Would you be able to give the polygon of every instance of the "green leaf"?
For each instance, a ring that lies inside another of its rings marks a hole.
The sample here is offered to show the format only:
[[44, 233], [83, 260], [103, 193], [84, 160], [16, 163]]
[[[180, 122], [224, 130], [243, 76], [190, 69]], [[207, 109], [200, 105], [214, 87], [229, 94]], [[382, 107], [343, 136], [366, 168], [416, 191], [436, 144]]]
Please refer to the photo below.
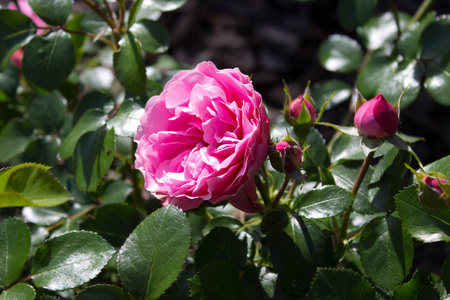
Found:
[[33, 259], [31, 274], [31, 278], [35, 286], [45, 288], [51, 290], [62, 290], [76, 287], [87, 282], [99, 274], [101, 270], [106, 264], [115, 252], [113, 248], [101, 237], [94, 233], [79, 231], [72, 231], [47, 240], [40, 248], [39, 246]]
[[434, 20], [436, 16], [436, 12], [430, 11], [419, 21], [421, 22], [416, 22], [408, 26], [407, 30], [403, 32], [400, 38], [399, 43], [399, 48], [402, 53], [406, 58], [413, 59], [417, 58], [421, 49], [421, 37], [422, 33], [427, 26]]
[[86, 68], [80, 72], [79, 79], [80, 83], [84, 85], [87, 88], [94, 91], [109, 91], [112, 89], [114, 82], [114, 75], [113, 71], [109, 68], [104, 66], [97, 66], [92, 68]]
[[0, 288], [4, 289], [10, 287], [20, 276], [30, 250], [30, 233], [27, 225], [23, 222], [17, 219], [9, 218], [0, 223], [0, 253], [2, 253], [0, 260]]
[[189, 222], [182, 211], [173, 206], [166, 206], [150, 214], [145, 220], [141, 222], [131, 234], [120, 249], [118, 260], [118, 267], [119, 277], [124, 287], [136, 296], [140, 298], [149, 299], [157, 299], [172, 283], [178, 275], [181, 269], [188, 252], [190, 235]]
[[[92, 109], [96, 109], [101, 111], [105, 114], [110, 113], [114, 108], [114, 104], [111, 97], [101, 92], [95, 91], [87, 94], [83, 96], [76, 108], [74, 112], [73, 120], [73, 124], [76, 124], [80, 119], [88, 110]], [[105, 116], [100, 117], [99, 113], [97, 118], [101, 119]], [[85, 126], [89, 123], [87, 123], [83, 126]], [[102, 126], [99, 126], [97, 129]], [[95, 116], [95, 112], [93, 117]]]
[[[365, 156], [363, 149], [361, 146], [361, 137], [356, 137], [344, 134], [341, 134], [333, 143], [330, 153], [331, 157], [331, 163], [340, 163], [351, 160], [363, 160]], [[375, 152], [375, 156], [381, 156], [389, 150], [393, 148], [389, 143], [385, 143]]]
[[73, 0], [55, 0], [51, 1], [45, 0], [28, 0], [29, 4], [35, 13], [43, 20], [48, 24], [57, 26], [59, 25], [63, 25], [66, 21], [71, 11]]
[[110, 285], [103, 284], [99, 285], [91, 286], [78, 293], [74, 300], [90, 300], [94, 299], [109, 300], [130, 300], [132, 299], [129, 294], [122, 289], [116, 286]]
[[[336, 185], [345, 189], [350, 192], [351, 191], [360, 169], [363, 161], [357, 161], [349, 161], [341, 163], [335, 166], [330, 170], [335, 180]], [[373, 172], [373, 168], [370, 166], [363, 181], [361, 184], [353, 204], [353, 209], [357, 212], [363, 214], [373, 214], [379, 212], [370, 203], [368, 193], [368, 188]]]
[[71, 72], [75, 62], [74, 50], [70, 35], [61, 30], [58, 30], [46, 36], [39, 35], [34, 37], [25, 49], [23, 60], [23, 73], [28, 82], [46, 91], [50, 91], [56, 89], [61, 85]]
[[450, 155], [448, 155], [425, 166], [424, 168], [426, 172], [436, 172], [441, 173], [447, 177], [448, 178], [450, 178]]
[[31, 142], [27, 147], [25, 151], [21, 157], [21, 161], [31, 161], [42, 164], [52, 166], [56, 166], [58, 157], [58, 151], [61, 144], [59, 137], [55, 137], [50, 135], [45, 135], [39, 137]]
[[394, 197], [403, 187], [404, 178], [407, 170], [404, 164], [409, 164], [411, 160], [410, 154], [406, 151], [393, 148], [381, 159], [374, 169], [368, 189], [368, 195], [371, 200], [372, 206], [382, 211], [388, 211], [394, 209]]
[[329, 80], [323, 81], [312, 86], [311, 93], [315, 101], [317, 108], [321, 108], [327, 99], [334, 93], [334, 95], [330, 102], [327, 104], [326, 109], [332, 108], [340, 104], [349, 98], [351, 94], [351, 87], [346, 82], [336, 79], [332, 79], [334, 80]]
[[294, 284], [301, 289], [306, 289], [313, 278], [317, 266], [320, 266], [323, 262], [323, 256], [325, 249], [325, 239], [319, 227], [311, 220], [295, 216], [289, 216], [288, 222], [283, 221], [279, 222], [272, 228], [268, 234], [270, 255], [273, 265], [274, 270], [285, 285], [290, 287]]
[[400, 62], [394, 73], [383, 78], [378, 88], [376, 93], [382, 93], [388, 102], [394, 105], [397, 101], [405, 89], [408, 88], [401, 102], [402, 108], [404, 108], [411, 104], [417, 97], [421, 88], [420, 83], [425, 72], [425, 68], [424, 65], [416, 60], [411, 60], [405, 59]]
[[121, 105], [115, 116], [107, 122], [107, 128], [109, 129], [114, 127], [115, 134], [119, 136], [132, 137], [136, 134], [138, 126], [140, 125], [140, 118], [144, 113], [144, 109], [138, 104], [134, 101], [130, 100], [125, 100]]
[[420, 202], [418, 195], [418, 191], [416, 186], [409, 186], [395, 196], [395, 201], [402, 223], [411, 236], [426, 243], [442, 241], [450, 242], [450, 211], [447, 209], [432, 209], [425, 206]]
[[376, 10], [377, 4], [377, 0], [339, 0], [337, 10], [338, 8], [338, 18], [340, 23], [345, 30], [350, 31], [354, 30], [358, 26], [363, 24], [372, 17]]
[[[375, 50], [390, 44], [396, 37], [398, 33], [398, 29], [393, 12], [387, 12], [380, 16], [381, 17], [374, 18], [365, 23], [362, 27], [358, 28], [357, 31], [363, 41], [365, 47], [369, 50]], [[403, 13], [398, 13], [401, 30], [403, 31], [407, 28], [410, 18], [407, 14]]]
[[112, 204], [100, 207], [95, 210], [94, 218], [89, 218], [83, 221], [80, 225], [80, 229], [95, 232], [99, 234], [112, 245], [115, 247], [120, 247], [129, 235], [144, 218], [143, 214], [133, 207], [120, 204]]
[[77, 142], [74, 153], [74, 160], [76, 180], [77, 187], [82, 191], [94, 191], [100, 183], [103, 178], [106, 174], [110, 167], [114, 158], [115, 146], [114, 129], [108, 130], [101, 128], [93, 132], [89, 132], [83, 135]]
[[369, 282], [358, 274], [351, 270], [345, 269], [329, 269], [319, 268], [316, 276], [309, 292], [311, 299], [343, 299], [354, 300], [359, 299], [363, 300], [376, 299], [374, 290]]
[[246, 288], [246, 299], [262, 300], [266, 300], [273, 299], [275, 294], [277, 277], [275, 273], [269, 271], [264, 267], [259, 267], [251, 266], [244, 271], [242, 278], [243, 283]]
[[144, 5], [150, 7], [155, 10], [163, 11], [171, 11], [179, 8], [184, 5], [187, 1], [188, 0], [144, 0]]
[[213, 229], [217, 227], [224, 227], [229, 229], [234, 232], [243, 227], [244, 225], [242, 222], [234, 217], [226, 215], [222, 215], [214, 218], [203, 228], [203, 234], [206, 235]]
[[52, 132], [56, 133], [62, 125], [64, 121], [65, 115], [66, 105], [67, 101], [57, 90], [51, 93], [46, 95], [38, 95], [31, 99], [28, 105], [27, 112], [30, 122], [35, 128], [43, 130], [47, 132]]
[[335, 34], [328, 37], [328, 39], [321, 44], [319, 51], [319, 59], [322, 66], [326, 69], [330, 71], [343, 73], [347, 73], [355, 71], [361, 63], [363, 53], [359, 44], [353, 39], [347, 36]]
[[81, 26], [81, 31], [87, 32], [91, 32], [97, 34], [101, 32], [109, 32], [110, 30], [109, 26], [108, 25], [98, 14], [93, 11], [87, 11], [87, 12], [83, 14], [83, 18], [82, 18], [80, 26]]
[[411, 280], [401, 286], [395, 291], [392, 299], [395, 300], [411, 299], [424, 300], [439, 300], [440, 296], [433, 286], [433, 285], [429, 277], [424, 273], [420, 271], [416, 271], [416, 272]]
[[134, 1], [129, 11], [128, 20], [128, 28], [132, 27], [135, 21], [136, 21], [136, 17], [141, 8], [143, 1], [144, 0], [136, 0], [138, 1]]
[[18, 155], [24, 152], [26, 148], [32, 140], [33, 132], [33, 128], [30, 124], [19, 119], [13, 119], [7, 123], [0, 133], [0, 162], [7, 162], [9, 161]]
[[67, 202], [71, 197], [65, 188], [47, 171], [40, 166], [35, 164], [23, 164], [11, 168], [0, 174], [0, 207], [35, 206], [45, 207], [46, 206], [55, 206]]
[[361, 256], [361, 262], [365, 272], [376, 284], [376, 285], [388, 290], [392, 290], [406, 278], [410, 271], [412, 265], [414, 252], [413, 241], [402, 227], [401, 223], [397, 218], [391, 217], [387, 218], [383, 217], [379, 217], [372, 220], [364, 226], [359, 243], [359, 252]]
[[24, 207], [22, 210], [22, 216], [26, 222], [31, 223], [37, 224], [43, 226], [48, 226], [54, 224], [62, 219], [67, 218], [69, 216], [66, 210], [60, 206], [55, 207]]
[[86, 111], [78, 121], [75, 126], [70, 133], [63, 142], [60, 148], [60, 152], [61, 158], [66, 159], [73, 155], [78, 141], [84, 134], [95, 131], [102, 127], [106, 123], [107, 115], [100, 111], [95, 109], [91, 109]]
[[125, 181], [119, 180], [113, 180], [109, 182], [106, 185], [104, 193], [102, 197], [102, 203], [105, 204], [119, 204], [125, 202], [126, 198], [132, 193], [133, 189], [131, 184]]
[[443, 67], [446, 66], [450, 57], [450, 19], [449, 15], [444, 15], [437, 18], [430, 24], [426, 27], [422, 34], [421, 39], [422, 50], [420, 55], [421, 59], [426, 60], [432, 60]]
[[143, 19], [133, 25], [129, 30], [141, 41], [143, 50], [152, 53], [161, 53], [166, 52], [169, 46], [170, 38], [169, 33], [165, 27], [159, 22], [146, 19]]
[[20, 75], [17, 68], [11, 63], [8, 63], [5, 69], [0, 74], [0, 90], [1, 90], [9, 97], [14, 97], [18, 86], [19, 85]]
[[7, 10], [0, 10], [0, 71], [4, 70], [8, 63], [10, 57], [19, 47], [23, 46], [30, 36], [36, 33], [36, 27], [33, 21], [28, 17], [24, 15], [17, 11]]
[[369, 58], [365, 66], [358, 75], [356, 84], [358, 89], [365, 97], [370, 98], [375, 97], [378, 90], [384, 78], [390, 78], [394, 75], [398, 65], [396, 58], [385, 56], [382, 54], [375, 52]]
[[201, 269], [209, 263], [220, 260], [221, 261], [228, 261], [233, 263], [240, 271], [247, 260], [247, 240], [239, 240], [237, 234], [225, 227], [216, 227], [210, 231], [208, 235], [201, 241], [195, 254], [195, 265], [197, 270]]
[[425, 78], [424, 86], [430, 96], [437, 102], [442, 105], [450, 106], [450, 63], [446, 70], [442, 68], [438, 65], [433, 63], [429, 63], [427, 67], [426, 80]]
[[308, 136], [306, 138], [306, 143], [309, 147], [305, 152], [305, 158], [304, 162], [302, 166], [308, 172], [312, 173], [317, 172], [318, 168], [325, 169], [330, 165], [330, 160], [328, 150], [326, 146], [325, 140], [318, 130], [313, 127], [309, 132]]
[[4, 290], [0, 295], [0, 300], [33, 300], [35, 297], [36, 293], [33, 287], [30, 285], [24, 283], [20, 283], [15, 285], [11, 288], [7, 290]]
[[447, 256], [442, 267], [442, 272], [441, 277], [444, 285], [447, 291], [450, 290], [450, 256]]
[[231, 262], [217, 262], [207, 266], [201, 270], [192, 278], [188, 279], [188, 283], [191, 295], [200, 300], [206, 299], [225, 300], [242, 300], [246, 299], [245, 296], [244, 287], [239, 275], [237, 268]]
[[304, 194], [302, 194], [295, 199], [294, 206], [294, 210], [299, 214], [305, 217], [312, 219], [329, 218], [327, 217], [338, 215], [345, 211], [352, 203], [354, 198], [354, 195], [342, 188], [337, 186], [323, 186], [323, 187], [312, 190]]
[[140, 95], [145, 93], [147, 79], [145, 70], [145, 66], [143, 61], [141, 45], [131, 32], [128, 32], [119, 42], [120, 47], [118, 51], [114, 53], [113, 58], [114, 71], [117, 78], [126, 90], [134, 94]]

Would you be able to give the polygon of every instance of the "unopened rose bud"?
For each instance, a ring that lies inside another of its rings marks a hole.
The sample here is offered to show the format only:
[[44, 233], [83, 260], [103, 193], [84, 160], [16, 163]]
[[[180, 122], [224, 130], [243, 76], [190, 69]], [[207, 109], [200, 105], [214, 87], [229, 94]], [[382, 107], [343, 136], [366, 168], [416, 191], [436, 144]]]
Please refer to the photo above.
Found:
[[303, 98], [303, 95], [301, 95], [295, 99], [290, 103], [289, 108], [291, 117], [295, 120], [297, 119], [301, 112], [303, 104], [303, 100], [305, 102], [305, 106], [311, 118], [311, 122], [313, 122], [316, 120], [317, 116], [314, 105], [309, 101], [308, 100]]
[[368, 137], [375, 138], [386, 138], [393, 135], [397, 130], [399, 122], [398, 113], [392, 105], [384, 98], [382, 94], [378, 94], [375, 98], [368, 101], [361, 105], [355, 114], [354, 121], [356, 127], [360, 133]]
[[282, 168], [282, 172], [290, 173], [300, 168], [302, 161], [303, 155], [301, 147], [295, 142], [283, 140], [276, 144], [275, 148], [277, 152], [281, 155]]
[[424, 182], [420, 185], [422, 186], [421, 191], [421, 199], [424, 204], [430, 207], [435, 208], [448, 208], [449, 206], [448, 200], [446, 195], [444, 191], [441, 186], [441, 184], [450, 184], [450, 182], [444, 178], [438, 178], [426, 175], [428, 176], [423, 177], [421, 181]]

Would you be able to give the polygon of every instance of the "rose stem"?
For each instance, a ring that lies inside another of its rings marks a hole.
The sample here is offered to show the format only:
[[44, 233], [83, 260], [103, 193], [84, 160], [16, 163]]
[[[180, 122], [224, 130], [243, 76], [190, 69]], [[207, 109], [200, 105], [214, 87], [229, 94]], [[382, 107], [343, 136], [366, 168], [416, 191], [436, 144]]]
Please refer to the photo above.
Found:
[[[356, 196], [360, 187], [361, 184], [366, 174], [372, 160], [374, 156], [375, 151], [371, 151], [365, 158], [352, 188], [351, 193]], [[339, 237], [340, 241], [344, 241], [346, 238], [347, 234], [347, 230], [350, 218], [350, 215], [352, 211], [353, 207], [353, 202], [348, 209], [344, 212], [342, 219], [342, 224]]]
[[275, 198], [274, 199], [271, 205], [273, 208], [277, 206], [279, 202], [287, 187], [290, 180], [290, 178], [286, 173], [285, 175], [279, 191]]

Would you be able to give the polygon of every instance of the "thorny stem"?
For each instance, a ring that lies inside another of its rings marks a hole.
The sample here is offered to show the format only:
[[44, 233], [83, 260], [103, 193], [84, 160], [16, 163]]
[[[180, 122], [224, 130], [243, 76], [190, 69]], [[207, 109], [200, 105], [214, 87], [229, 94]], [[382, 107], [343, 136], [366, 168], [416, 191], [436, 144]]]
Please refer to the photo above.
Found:
[[279, 191], [275, 198], [274, 199], [271, 205], [272, 208], [276, 207], [278, 204], [288, 185], [290, 180], [290, 178], [286, 173], [285, 175]]
[[96, 204], [92, 204], [80, 212], [58, 222], [52, 225], [47, 227], [47, 230], [50, 231], [61, 226], [68, 221], [66, 220], [68, 219], [75, 219], [79, 217], [84, 215], [90, 211], [96, 208], [97, 206]]
[[287, 202], [289, 202], [293, 199], [293, 195], [296, 187], [297, 187], [298, 183], [298, 180], [296, 179], [294, 179], [291, 185], [286, 199], [287, 199]]
[[100, 40], [111, 47], [114, 51], [117, 48], [115, 44], [110, 40], [102, 36], [100, 36], [96, 34], [88, 32], [83, 32], [79, 31], [69, 30], [63, 27], [61, 27], [64, 31], [71, 34], [75, 34], [87, 36], [95, 38]]
[[116, 28], [117, 33], [120, 34], [121, 31], [124, 23], [126, 9], [124, 1], [119, 1], [120, 9], [120, 13], [118, 26]]
[[[356, 196], [363, 180], [368, 170], [375, 153], [375, 151], [371, 151], [364, 160], [360, 170], [355, 181], [351, 191], [352, 194]], [[341, 243], [346, 239], [347, 235], [347, 231], [351, 213], [353, 208], [353, 203], [344, 213], [342, 219], [342, 224], [339, 237]]]
[[401, 30], [399, 16], [398, 10], [396, 6], [390, 1], [392, 0], [386, 0], [390, 8], [390, 9], [394, 15], [395, 20], [397, 28], [397, 41], [400, 39], [401, 35]]
[[[113, 20], [106, 15], [92, 0], [80, 0], [88, 6], [98, 15], [106, 22], [111, 29], [112, 30], [116, 45], [117, 46], [120, 37], [119, 34], [115, 32], [115, 29], [116, 25]], [[116, 47], [112, 49], [116, 49], [118, 47]]]
[[270, 198], [269, 196], [267, 187], [261, 179], [261, 177], [257, 174], [254, 176], [255, 180], [255, 184], [260, 193], [262, 199], [266, 208], [267, 207], [270, 205]]

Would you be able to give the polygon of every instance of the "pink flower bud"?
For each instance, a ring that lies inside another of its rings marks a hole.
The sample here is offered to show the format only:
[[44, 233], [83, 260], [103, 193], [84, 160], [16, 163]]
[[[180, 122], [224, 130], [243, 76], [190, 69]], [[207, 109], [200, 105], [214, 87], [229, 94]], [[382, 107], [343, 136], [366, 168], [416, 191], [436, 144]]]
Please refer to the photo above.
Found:
[[442, 195], [446, 200], [447, 198], [444, 192], [439, 183], [440, 182], [446, 184], [450, 184], [450, 182], [445, 179], [439, 178], [439, 180], [436, 178], [428, 176], [425, 176], [422, 180], [428, 187], [440, 195]]
[[284, 141], [282, 140], [276, 144], [275, 148], [281, 155], [281, 159], [284, 172], [288, 173], [293, 172], [298, 169], [299, 169], [302, 163], [302, 149], [297, 143], [288, 141]]
[[303, 95], [300, 95], [300, 96], [293, 100], [289, 105], [290, 115], [296, 120], [301, 112], [302, 108], [302, 104], [304, 100], [305, 102], [305, 106], [307, 109], [309, 113], [311, 118], [311, 122], [313, 122], [316, 120], [317, 116], [314, 105], [306, 99], [303, 99]]
[[398, 114], [394, 107], [384, 98], [382, 94], [378, 94], [375, 98], [368, 101], [361, 105], [361, 106], [357, 111], [354, 118], [354, 122], [356, 127], [361, 134], [373, 138], [385, 138], [391, 136], [396, 132], [399, 123]]

